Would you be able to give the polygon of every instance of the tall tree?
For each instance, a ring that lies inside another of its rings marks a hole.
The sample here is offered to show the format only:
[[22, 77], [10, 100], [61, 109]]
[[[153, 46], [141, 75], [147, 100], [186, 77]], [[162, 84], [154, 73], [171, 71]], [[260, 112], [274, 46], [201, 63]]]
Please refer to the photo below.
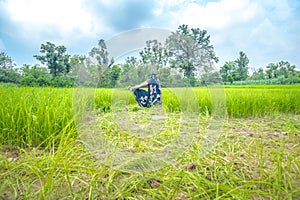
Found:
[[68, 79], [73, 81], [74, 85], [81, 86], [89, 85], [90, 83], [90, 79], [91, 79], [87, 71], [86, 64], [85, 66], [86, 56], [74, 55], [70, 58], [70, 63], [71, 67], [70, 71], [68, 74]]
[[228, 61], [230, 62], [226, 62], [220, 69], [220, 74], [222, 78], [222, 79], [224, 82], [228, 82], [232, 83], [234, 80], [233, 74], [234, 76], [235, 72], [236, 64], [234, 61]]
[[70, 60], [70, 55], [66, 53], [66, 47], [62, 46], [56, 46], [55, 44], [48, 42], [45, 43], [47, 44], [42, 44], [40, 50], [41, 54], [43, 55], [34, 55], [35, 58], [41, 62], [41, 63], [46, 65], [50, 71], [50, 72], [53, 76], [53, 78], [60, 76], [65, 75], [70, 71], [70, 67], [71, 67], [69, 60]]
[[242, 51], [239, 54], [239, 58], [235, 61], [237, 64], [236, 74], [235, 78], [236, 76], [236, 81], [239, 81], [246, 80], [248, 76], [248, 68], [249, 60], [246, 54]]
[[142, 50], [144, 51], [139, 52], [141, 59], [142, 64], [146, 65], [150, 65], [158, 69], [159, 69], [166, 65], [166, 64], [168, 60], [168, 55], [167, 50], [163, 47], [161, 43], [156, 40], [150, 40], [146, 41], [146, 47]]
[[248, 68], [249, 60], [245, 53], [241, 51], [239, 54], [239, 58], [235, 59], [237, 60], [227, 62], [221, 67], [219, 71], [221, 75], [223, 81], [227, 82], [240, 81], [246, 80], [248, 76]]
[[266, 70], [267, 78], [271, 79], [274, 78], [288, 78], [292, 80], [292, 83], [295, 78], [296, 78], [297, 74], [296, 68], [293, 64], [292, 66], [288, 61], [279, 61], [281, 62], [274, 63], [270, 63], [266, 66]]
[[187, 78], [192, 78], [196, 73], [200, 74], [207, 70], [207, 65], [211, 68], [208, 70], [212, 70], [212, 62], [218, 62], [218, 59], [215, 54], [214, 49], [212, 45], [210, 45], [210, 36], [208, 35], [206, 30], [201, 30], [198, 28], [193, 28], [189, 29], [187, 25], [182, 25], [178, 27], [177, 31], [172, 33], [166, 40], [166, 48], [168, 49], [170, 58], [170, 63], [171, 67], [178, 68], [182, 70]]
[[125, 60], [125, 64], [130, 65], [130, 68], [134, 67], [139, 64], [139, 62], [137, 58], [132, 56], [131, 57], [127, 57]]
[[[89, 55], [92, 59], [96, 60], [96, 64], [105, 65], [106, 67], [109, 63], [109, 61], [107, 47], [104, 40], [102, 39], [101, 38], [98, 42], [98, 46], [97, 47], [93, 47], [89, 53]], [[92, 62], [94, 61], [90, 59], [90, 62]]]
[[295, 70], [297, 68], [293, 65], [292, 65], [287, 61], [281, 61], [277, 63], [279, 73], [278, 71], [278, 75], [281, 76], [282, 76], [286, 78], [293, 76], [295, 76]]
[[84, 56], [75, 55], [71, 57], [70, 60], [71, 69], [70, 70], [69, 75], [76, 76], [77, 76], [80, 70], [84, 65], [84, 63], [86, 59], [86, 57]]
[[265, 74], [264, 73], [263, 68], [260, 67], [257, 71], [254, 72], [251, 78], [254, 80], [263, 80], [265, 78]]
[[106, 72], [110, 67], [114, 61], [113, 62], [113, 57], [110, 61], [108, 56], [109, 56], [106, 44], [104, 40], [102, 39], [101, 38], [98, 42], [98, 43], [97, 47], [93, 47], [89, 53], [89, 56], [86, 61], [87, 61], [87, 70], [92, 78], [92, 81], [97, 85], [101, 85], [102, 83], [105, 79], [105, 77], [104, 77]]
[[121, 69], [118, 65], [114, 65], [106, 71], [106, 83], [108, 87], [115, 87], [117, 83], [118, 79], [119, 80], [121, 73]]
[[12, 58], [9, 56], [4, 52], [0, 52], [0, 82], [6, 82], [17, 83], [19, 82], [21, 77], [19, 73], [15, 70], [16, 65]]
[[0, 68], [1, 70], [6, 69], [13, 69], [15, 67], [15, 63], [14, 63], [13, 59], [4, 52], [0, 52]]
[[279, 74], [278, 67], [279, 66], [275, 63], [269, 63], [266, 67], [266, 71], [267, 77], [268, 79], [277, 78]]

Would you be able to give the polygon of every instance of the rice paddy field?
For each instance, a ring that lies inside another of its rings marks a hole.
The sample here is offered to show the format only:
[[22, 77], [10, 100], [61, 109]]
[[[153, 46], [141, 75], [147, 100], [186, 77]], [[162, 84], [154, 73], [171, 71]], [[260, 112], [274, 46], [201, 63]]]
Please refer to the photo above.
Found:
[[300, 85], [265, 85], [263, 86], [219, 86], [200, 88], [163, 88], [163, 105], [149, 108], [139, 108], [132, 93], [124, 89], [58, 88], [0, 88], [0, 199], [172, 199], [176, 200], [197, 199], [300, 199]]

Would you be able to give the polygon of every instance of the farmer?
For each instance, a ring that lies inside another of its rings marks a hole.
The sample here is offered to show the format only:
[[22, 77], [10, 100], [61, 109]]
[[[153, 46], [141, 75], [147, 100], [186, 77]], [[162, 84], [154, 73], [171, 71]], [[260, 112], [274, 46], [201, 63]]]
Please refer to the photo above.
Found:
[[[127, 88], [135, 93], [134, 94], [136, 100], [141, 107], [150, 107], [153, 105], [161, 105], [161, 92], [158, 77], [156, 73], [152, 73], [149, 79], [138, 85], [132, 87], [130, 86]], [[148, 86], [148, 91], [139, 88], [145, 87]]]

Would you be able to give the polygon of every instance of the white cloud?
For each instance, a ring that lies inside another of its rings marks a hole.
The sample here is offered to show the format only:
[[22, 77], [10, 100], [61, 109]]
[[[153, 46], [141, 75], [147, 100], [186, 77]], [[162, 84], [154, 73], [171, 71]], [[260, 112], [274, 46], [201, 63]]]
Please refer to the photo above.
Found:
[[79, 28], [84, 32], [88, 32], [91, 27], [91, 18], [88, 13], [83, 10], [81, 6], [81, 0], [67, 0], [63, 1], [59, 0], [26, 0], [28, 1], [20, 0], [9, 0], [7, 6], [13, 20], [21, 23], [36, 24], [55, 24], [64, 29], [64, 31], [72, 31], [73, 28]]
[[176, 6], [181, 4], [185, 1], [187, 0], [160, 0], [159, 3], [161, 7], [165, 7]]
[[233, 24], [239, 23], [243, 23], [247, 22], [253, 18], [258, 10], [258, 5], [247, 0], [238, 0], [234, 1], [230, 0], [222, 0], [219, 2], [210, 2], [203, 6], [196, 3], [189, 3], [187, 7], [182, 8], [182, 9], [178, 14], [179, 24], [188, 24], [192, 26], [198, 27], [202, 27], [205, 29], [222, 29], [227, 27]]
[[[252, 38], [256, 38], [256, 41], [261, 44], [264, 45], [272, 45], [274, 41], [279, 42], [281, 41], [278, 41], [274, 40], [275, 34], [273, 34], [279, 31], [277, 29], [268, 18], [266, 18], [260, 23], [251, 31], [250, 36]], [[260, 37], [263, 36], [265, 37]]]
[[18, 31], [24, 39], [29, 39], [35, 37], [36, 40], [42, 40], [42, 37], [46, 36], [56, 38], [60, 38], [67, 37], [70, 39], [73, 37], [78, 37], [79, 33], [82, 34], [90, 34], [94, 27], [92, 20], [92, 16], [82, 8], [82, 0], [21, 0], [11, 0], [7, 1], [6, 8], [11, 18], [11, 20], [17, 24]]

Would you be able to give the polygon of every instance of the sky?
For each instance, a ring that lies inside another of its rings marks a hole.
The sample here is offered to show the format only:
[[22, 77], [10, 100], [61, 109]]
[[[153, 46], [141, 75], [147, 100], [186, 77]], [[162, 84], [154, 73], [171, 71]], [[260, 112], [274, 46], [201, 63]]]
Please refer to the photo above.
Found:
[[[162, 29], [175, 32], [179, 25], [186, 24], [190, 28], [199, 28], [207, 31], [219, 61], [217, 65], [221, 67], [225, 62], [237, 59], [240, 51], [245, 52], [250, 61], [250, 68], [253, 72], [260, 67], [265, 67], [270, 63], [274, 63], [284, 60], [294, 65], [299, 69], [300, 65], [300, 0], [294, 0], [0, 0], [0, 51], [4, 52], [14, 60], [18, 66], [25, 64], [33, 65], [40, 63], [32, 56], [40, 54], [40, 45], [50, 41], [56, 45], [64, 45], [67, 49], [67, 53], [74, 55], [87, 55], [90, 50], [98, 44], [98, 40], [102, 39], [109, 41], [124, 33], [139, 29]], [[127, 36], [128, 41], [134, 41], [135, 36]]]

